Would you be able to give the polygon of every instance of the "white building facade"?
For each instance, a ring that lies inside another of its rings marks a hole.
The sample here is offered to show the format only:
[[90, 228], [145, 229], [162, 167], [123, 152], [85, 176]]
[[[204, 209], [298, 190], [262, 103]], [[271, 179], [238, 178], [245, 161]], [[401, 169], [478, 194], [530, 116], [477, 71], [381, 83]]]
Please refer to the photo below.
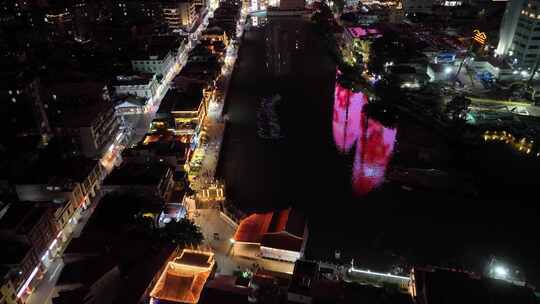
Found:
[[135, 75], [127, 76], [117, 76], [116, 80], [113, 84], [114, 91], [116, 95], [132, 95], [149, 99], [153, 97], [156, 93], [159, 85], [159, 81], [157, 79], [156, 74], [149, 76], [144, 75], [144, 76]]
[[537, 61], [540, 53], [540, 1], [532, 0], [527, 3], [527, 5], [520, 12], [520, 13], [509, 54], [513, 57], [518, 67], [530, 69], [533, 68]]
[[151, 55], [145, 58], [135, 59], [137, 60], [131, 60], [132, 67], [134, 71], [146, 73], [150, 73], [164, 76], [167, 75], [168, 71], [173, 67], [176, 62], [176, 53], [172, 51], [168, 51], [166, 55], [162, 57], [155, 55]]

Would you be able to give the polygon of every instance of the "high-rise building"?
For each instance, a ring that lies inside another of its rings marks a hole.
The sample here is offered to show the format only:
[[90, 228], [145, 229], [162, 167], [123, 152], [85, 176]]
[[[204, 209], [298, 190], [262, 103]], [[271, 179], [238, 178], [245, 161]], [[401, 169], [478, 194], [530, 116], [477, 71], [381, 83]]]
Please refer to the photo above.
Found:
[[518, 22], [520, 14], [523, 9], [526, 0], [511, 0], [507, 2], [506, 7], [501, 24], [500, 29], [498, 47], [497, 45], [496, 53], [500, 55], [506, 55], [510, 50]]
[[164, 19], [168, 26], [170, 31], [176, 32], [181, 30], [190, 31], [196, 22], [197, 20], [197, 6], [195, 1], [185, 0], [180, 1], [172, 1], [163, 4], [163, 15]]
[[525, 7], [522, 8], [519, 12], [519, 16], [508, 54], [512, 57], [517, 65], [524, 68], [532, 68], [535, 64], [540, 54], [540, 1], [536, 0], [529, 0]]

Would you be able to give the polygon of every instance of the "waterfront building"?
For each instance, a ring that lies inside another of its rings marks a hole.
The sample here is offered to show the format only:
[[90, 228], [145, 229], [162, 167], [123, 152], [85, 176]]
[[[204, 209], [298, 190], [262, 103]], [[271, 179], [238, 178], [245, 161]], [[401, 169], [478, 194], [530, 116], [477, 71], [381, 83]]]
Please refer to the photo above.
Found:
[[308, 230], [305, 217], [293, 209], [290, 208], [285, 210], [259, 214], [253, 214], [242, 220], [235, 234], [234, 238], [235, 242], [250, 244], [258, 246], [262, 257], [265, 258], [293, 262], [301, 258], [303, 255], [308, 236]]

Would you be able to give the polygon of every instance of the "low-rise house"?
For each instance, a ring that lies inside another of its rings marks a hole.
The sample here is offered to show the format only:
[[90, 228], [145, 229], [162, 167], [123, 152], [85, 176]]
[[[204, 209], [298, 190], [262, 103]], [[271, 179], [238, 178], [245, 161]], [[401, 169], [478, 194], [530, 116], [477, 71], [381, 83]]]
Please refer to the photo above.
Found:
[[190, 136], [185, 136], [175, 135], [173, 132], [167, 131], [146, 134], [142, 140], [135, 146], [124, 150], [122, 153], [122, 159], [127, 162], [138, 162], [140, 163], [160, 161], [172, 167], [177, 171], [183, 171], [183, 168], [188, 156]]
[[191, 83], [205, 85], [215, 85], [217, 79], [220, 73], [222, 65], [220, 61], [210, 59], [203, 62], [196, 62], [192, 61], [187, 63], [179, 74], [174, 78], [173, 83], [183, 82], [187, 83]]
[[201, 86], [192, 86], [187, 90], [183, 91], [178, 89], [170, 89], [163, 99], [156, 115], [156, 119], [166, 120], [172, 122], [176, 134], [185, 135], [192, 135], [197, 134], [206, 115], [207, 110], [207, 106], [203, 96], [203, 90]]
[[100, 183], [104, 174], [104, 170], [99, 161], [85, 158], [70, 158], [62, 159], [42, 158], [33, 165], [29, 171], [32, 173], [17, 178], [14, 184], [17, 195], [21, 201], [44, 202], [51, 202], [55, 204], [54, 219], [57, 230], [60, 231], [61, 239], [63, 242], [68, 238], [81, 215], [81, 212], [91, 204], [100, 187]]
[[235, 234], [234, 238], [235, 242], [257, 245], [260, 249], [260, 254], [264, 258], [294, 262], [302, 257], [303, 255], [308, 236], [308, 230], [305, 217], [293, 209], [290, 208], [285, 210], [259, 214], [253, 214], [242, 220]]
[[52, 87], [48, 88], [48, 93], [47, 106], [50, 124], [54, 134], [58, 137], [70, 141], [75, 152], [91, 158], [100, 158], [107, 150], [113, 142], [118, 132], [120, 124], [115, 114], [113, 105], [107, 88], [105, 84], [100, 82], [96, 82], [82, 81], [84, 82], [57, 83]]
[[162, 162], [149, 162], [145, 163], [131, 162], [127, 162], [116, 168], [104, 179], [103, 188], [107, 193], [114, 192], [124, 193], [131, 192], [158, 197], [167, 202], [171, 194], [171, 191], [174, 185], [173, 176], [174, 170], [168, 165]]
[[204, 31], [202, 32], [200, 40], [201, 39], [202, 40], [221, 41], [226, 47], [229, 43], [229, 39], [230, 39], [225, 30], [218, 26], [211, 26], [213, 27], [209, 27]]
[[207, 281], [214, 274], [215, 261], [213, 253], [202, 251], [183, 249], [180, 255], [167, 263], [160, 276], [150, 292], [150, 303], [157, 303], [163, 302], [168, 303], [185, 303], [194, 304], [198, 303], [203, 289]]
[[150, 99], [154, 97], [157, 91], [159, 84], [156, 74], [147, 74], [143, 73], [138, 75], [116, 76], [114, 80], [110, 84], [114, 90], [114, 94], [118, 96], [128, 95], [132, 95], [145, 98]]
[[136, 50], [132, 56], [131, 63], [134, 71], [155, 74], [165, 77], [171, 70], [177, 62], [178, 57], [184, 50], [186, 43], [185, 39], [174, 36], [152, 36], [147, 44], [139, 50]]
[[51, 262], [56, 249], [57, 228], [54, 222], [53, 214], [55, 207], [49, 203], [16, 202], [6, 206], [7, 210], [3, 210], [0, 219], [0, 239], [3, 245], [2, 253], [0, 259], [0, 265], [10, 269], [11, 281], [17, 293], [18, 298], [26, 299], [28, 287], [33, 288], [37, 283], [36, 279], [45, 269]]
[[149, 99], [145, 97], [141, 97], [133, 95], [124, 95], [122, 96], [117, 96], [115, 99], [115, 109], [116, 115], [121, 116], [125, 115], [138, 114], [142, 114], [147, 112], [148, 108]]

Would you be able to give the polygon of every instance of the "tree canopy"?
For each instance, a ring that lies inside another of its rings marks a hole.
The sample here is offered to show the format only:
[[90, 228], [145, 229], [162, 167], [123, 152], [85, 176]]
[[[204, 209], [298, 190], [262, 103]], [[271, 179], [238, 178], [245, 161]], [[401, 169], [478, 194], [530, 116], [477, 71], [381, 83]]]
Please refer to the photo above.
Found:
[[196, 246], [200, 245], [204, 241], [204, 237], [200, 229], [191, 219], [184, 218], [176, 222], [177, 221], [172, 221], [166, 224], [162, 230], [162, 234], [163, 238], [169, 241], [182, 247], [189, 246]]

